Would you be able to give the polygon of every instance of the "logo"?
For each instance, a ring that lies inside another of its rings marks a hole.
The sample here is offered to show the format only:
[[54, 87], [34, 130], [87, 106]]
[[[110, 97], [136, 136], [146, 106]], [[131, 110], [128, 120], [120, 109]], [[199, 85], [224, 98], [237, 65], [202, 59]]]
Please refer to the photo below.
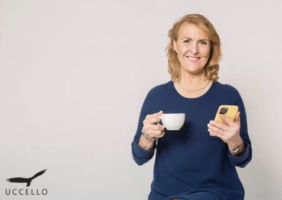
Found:
[[[6, 189], [6, 195], [11, 195], [9, 194], [16, 195], [47, 195], [48, 191], [47, 189], [42, 189], [41, 191], [37, 189], [35, 190], [31, 189]], [[18, 177], [6, 179], [8, 182], [13, 183], [25, 183], [26, 185], [26, 187], [28, 187], [30, 186], [32, 181], [36, 178], [44, 174], [47, 169], [46, 169], [37, 173], [33, 176], [29, 178], [26, 178]], [[35, 192], [36, 191], [36, 194]]]
[[13, 178], [7, 179], [8, 182], [15, 183], [27, 183], [26, 187], [29, 187], [31, 183], [32, 180], [43, 174], [44, 174], [47, 169], [44, 170], [39, 172], [32, 177], [30, 178]]

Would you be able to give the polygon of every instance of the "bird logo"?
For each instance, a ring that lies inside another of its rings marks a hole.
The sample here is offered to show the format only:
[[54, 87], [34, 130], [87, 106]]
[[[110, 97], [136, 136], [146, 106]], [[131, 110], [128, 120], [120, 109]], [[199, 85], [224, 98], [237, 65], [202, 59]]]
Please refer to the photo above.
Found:
[[11, 178], [7, 179], [8, 182], [15, 183], [27, 183], [26, 187], [29, 187], [31, 183], [32, 180], [43, 174], [44, 174], [47, 169], [46, 169], [44, 170], [43, 170], [35, 174], [33, 177], [29, 178], [20, 178], [22, 177]]

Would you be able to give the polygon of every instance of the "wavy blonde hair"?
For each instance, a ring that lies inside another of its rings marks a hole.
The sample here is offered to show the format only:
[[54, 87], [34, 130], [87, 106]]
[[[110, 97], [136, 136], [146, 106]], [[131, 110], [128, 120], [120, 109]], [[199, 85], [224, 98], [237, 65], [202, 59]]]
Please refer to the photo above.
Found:
[[218, 80], [219, 62], [221, 59], [221, 42], [219, 36], [211, 22], [206, 18], [202, 15], [198, 14], [190, 14], [184, 16], [173, 24], [173, 29], [169, 30], [168, 34], [170, 41], [166, 49], [166, 53], [168, 58], [168, 72], [170, 73], [172, 82], [179, 81], [180, 77], [181, 69], [180, 63], [178, 59], [177, 54], [174, 52], [173, 41], [177, 41], [178, 32], [182, 24], [186, 22], [193, 24], [202, 30], [206, 33], [210, 41], [211, 45], [210, 56], [204, 68], [205, 72], [205, 75], [208, 80], [216, 81]]

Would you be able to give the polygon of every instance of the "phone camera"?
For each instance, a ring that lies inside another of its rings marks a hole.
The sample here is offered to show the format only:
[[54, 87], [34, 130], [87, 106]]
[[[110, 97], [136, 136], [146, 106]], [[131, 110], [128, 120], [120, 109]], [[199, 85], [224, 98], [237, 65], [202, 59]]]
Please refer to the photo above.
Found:
[[226, 107], [222, 107], [224, 108], [221, 108], [219, 113], [222, 114], [226, 114], [228, 110], [228, 108]]

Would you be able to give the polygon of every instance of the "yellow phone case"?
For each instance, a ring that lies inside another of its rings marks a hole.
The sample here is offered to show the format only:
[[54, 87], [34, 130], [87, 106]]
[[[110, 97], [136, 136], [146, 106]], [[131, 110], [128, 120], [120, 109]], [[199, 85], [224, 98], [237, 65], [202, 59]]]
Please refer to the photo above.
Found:
[[[221, 107], [220, 105], [216, 114], [215, 119], [214, 121], [227, 125], [220, 117], [220, 114], [224, 114], [230, 119], [234, 121], [235, 118], [238, 111], [238, 106], [234, 105], [221, 105]], [[214, 136], [214, 135], [210, 133], [210, 136]]]
[[223, 105], [219, 106], [219, 107], [215, 117], [215, 121], [219, 122], [220, 123], [227, 125], [219, 116], [220, 114], [224, 114], [230, 119], [233, 121], [235, 120], [236, 115], [238, 111], [238, 106], [234, 105]]

